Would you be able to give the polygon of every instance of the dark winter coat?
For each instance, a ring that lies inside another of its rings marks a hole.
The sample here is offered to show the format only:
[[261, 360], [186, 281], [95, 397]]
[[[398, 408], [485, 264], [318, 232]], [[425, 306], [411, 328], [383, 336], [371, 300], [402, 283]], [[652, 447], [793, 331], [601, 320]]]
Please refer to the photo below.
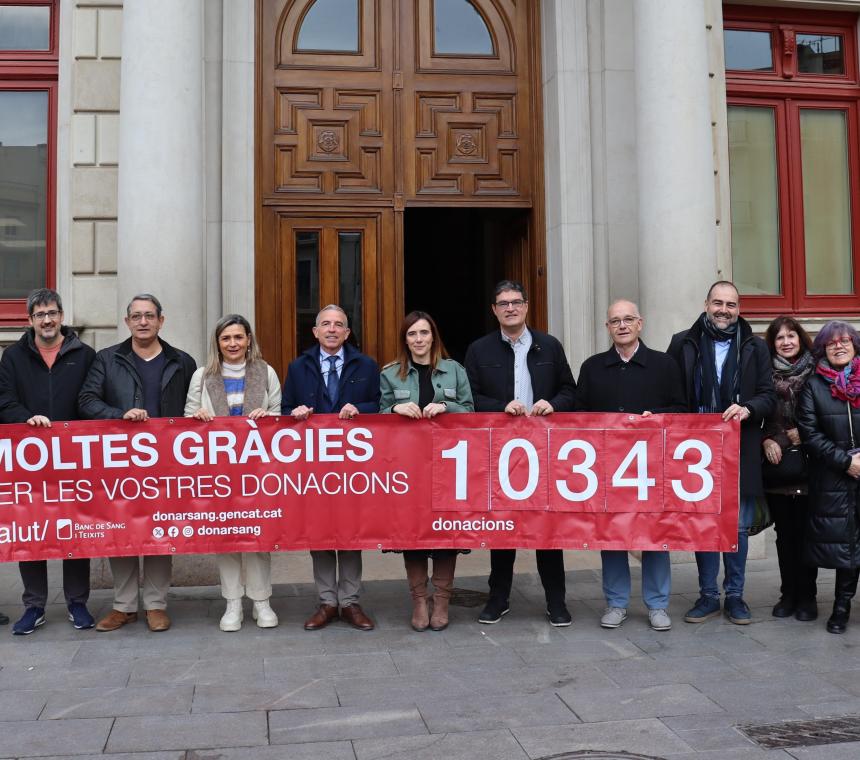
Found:
[[642, 341], [629, 362], [624, 362], [613, 345], [608, 351], [591, 356], [582, 365], [577, 383], [576, 396], [576, 411], [609, 412], [627, 412], [638, 414], [647, 411], [654, 413], [679, 413], [687, 411], [681, 373], [677, 363], [665, 353], [649, 349]]
[[849, 408], [854, 429], [854, 440], [860, 442], [860, 410], [849, 406], [846, 402], [832, 397], [829, 383], [818, 375], [812, 375], [802, 391], [796, 411], [798, 429], [810, 458], [809, 501], [809, 521], [805, 535], [804, 559], [808, 564], [828, 568], [851, 568], [860, 566], [860, 522], [858, 518], [858, 496], [860, 484], [846, 473], [852, 459], [846, 452], [853, 447], [849, 422]]
[[0, 423], [22, 423], [36, 415], [42, 415], [51, 420], [65, 421], [78, 419], [78, 394], [95, 356], [95, 351], [79, 339], [76, 333], [64, 325], [61, 329], [63, 342], [53, 366], [49, 369], [45, 363], [35, 343], [33, 330], [29, 328], [20, 339], [4, 351], [0, 363]]
[[[746, 321], [738, 318], [738, 338], [740, 342], [740, 390], [738, 403], [749, 408], [751, 415], [741, 424], [740, 461], [740, 495], [745, 496], [758, 496], [763, 494], [761, 463], [762, 421], [773, 413], [776, 405], [776, 396], [773, 385], [770, 353], [764, 341], [752, 334], [752, 329]], [[698, 412], [695, 388], [695, 367], [699, 360], [699, 340], [702, 328], [698, 320], [693, 327], [677, 334], [673, 337], [667, 353], [677, 361], [682, 371], [688, 412]]]
[[303, 353], [289, 365], [282, 395], [282, 414], [290, 414], [294, 408], [303, 405], [313, 409], [317, 413], [338, 413], [346, 403], [350, 403], [362, 413], [378, 413], [380, 400], [380, 371], [375, 361], [348, 344], [344, 344], [344, 362], [339, 376], [337, 404], [331, 405], [320, 365], [320, 346], [315, 345]]
[[[477, 412], [503, 412], [508, 403], [515, 399], [514, 384], [514, 352], [512, 346], [503, 340], [500, 329], [473, 342], [467, 349], [464, 364], [469, 380]], [[561, 343], [554, 337], [530, 328], [532, 343], [527, 355], [527, 363], [535, 402], [541, 399], [548, 401], [556, 412], [574, 411], [576, 385]]]
[[[79, 410], [83, 419], [121, 419], [130, 408], [142, 408], [144, 404], [142, 383], [132, 356], [132, 338], [98, 352], [78, 397]], [[161, 382], [160, 417], [183, 417], [188, 388], [196, 367], [194, 359], [186, 353], [159, 339], [165, 358]]]

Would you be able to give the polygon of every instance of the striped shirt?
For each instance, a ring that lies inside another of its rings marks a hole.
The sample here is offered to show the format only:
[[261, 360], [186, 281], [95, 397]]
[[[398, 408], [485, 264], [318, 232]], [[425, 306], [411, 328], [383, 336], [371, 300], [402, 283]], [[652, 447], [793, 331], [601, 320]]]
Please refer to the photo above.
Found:
[[244, 397], [245, 389], [245, 373], [246, 363], [236, 364], [229, 364], [222, 361], [222, 377], [229, 410], [230, 416], [241, 416], [243, 412]]

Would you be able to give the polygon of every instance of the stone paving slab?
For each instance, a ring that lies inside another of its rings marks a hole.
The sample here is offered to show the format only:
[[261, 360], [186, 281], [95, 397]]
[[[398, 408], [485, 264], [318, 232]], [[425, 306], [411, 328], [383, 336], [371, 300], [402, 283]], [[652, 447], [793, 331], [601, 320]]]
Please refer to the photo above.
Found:
[[221, 713], [214, 715], [204, 715], [121, 717], [116, 719], [106, 746], [107, 753], [136, 751], [144, 748], [151, 750], [192, 749], [208, 749], [224, 747], [260, 746], [268, 744], [266, 714], [262, 712], [249, 713]]
[[[352, 743], [348, 741], [338, 742], [317, 742], [306, 744], [300, 744], [254, 747], [245, 747], [233, 749], [219, 749], [215, 751], [208, 751], [204, 750], [188, 752], [184, 760], [355, 760]], [[113, 760], [113, 757], [105, 756], [102, 760]]]
[[491, 672], [496, 669], [522, 666], [524, 661], [515, 650], [483, 643], [481, 646], [453, 648], [443, 654], [436, 651], [428, 651], [392, 652], [391, 657], [399, 674], [416, 675], [430, 671], [435, 672], [446, 670], [460, 672], [481, 669], [486, 669]]
[[185, 714], [190, 712], [194, 685], [179, 686], [137, 687], [97, 687], [65, 690], [53, 693], [49, 699], [41, 718], [53, 720], [72, 718], [116, 717], [121, 716]]
[[277, 710], [307, 708], [334, 707], [339, 705], [337, 694], [330, 679], [312, 678], [287, 678], [285, 682], [248, 685], [231, 684], [227, 690], [220, 685], [198, 685], [194, 691], [192, 711], [196, 713], [236, 712], [264, 710]]
[[85, 688], [97, 684], [109, 687], [123, 687], [128, 683], [130, 667], [123, 666], [70, 667], [15, 664], [5, 664], [0, 672], [0, 691], [16, 690], [63, 689]]
[[860, 756], [860, 742], [845, 743], [824, 745], [814, 747], [796, 748], [790, 748], [785, 750], [789, 755], [800, 760], [857, 760]]
[[[0, 721], [25, 721], [38, 719], [47, 701], [49, 694], [46, 692], [36, 691], [9, 690], [0, 692]], [[0, 743], [0, 754], [4, 749]]]
[[443, 758], [447, 760], [528, 760], [528, 756], [513, 736], [507, 731], [480, 731], [474, 732], [439, 734], [421, 737], [399, 737], [388, 739], [378, 739], [360, 740], [354, 742], [356, 760], [439, 760]]
[[737, 668], [726, 663], [717, 656], [708, 654], [703, 656], [692, 656], [679, 655], [674, 658], [664, 658], [656, 659], [652, 656], [634, 657], [616, 661], [604, 661], [597, 663], [596, 667], [620, 686], [644, 687], [654, 685], [679, 683], [684, 684], [695, 684], [704, 680], [708, 681], [729, 678], [735, 679], [744, 676]]
[[0, 753], [13, 758], [41, 757], [67, 753], [73, 748], [78, 754], [98, 754], [103, 750], [113, 723], [112, 719], [70, 719], [63, 721], [32, 721], [0, 722]]
[[263, 657], [245, 655], [241, 657], [217, 658], [202, 660], [185, 658], [147, 657], [134, 660], [129, 679], [129, 685], [166, 684], [175, 684], [186, 683], [206, 685], [211, 684], [256, 683], [263, 680]]
[[612, 721], [680, 715], [706, 715], [725, 712], [722, 708], [688, 683], [644, 687], [623, 687], [611, 689], [583, 691], [575, 688], [567, 687], [558, 691], [559, 696], [584, 722]]
[[[169, 752], [144, 752], [122, 753], [106, 755], [105, 754], [89, 755], [72, 755], [50, 756], [41, 760], [188, 760], [185, 756], [185, 751], [171, 751]], [[200, 758], [197, 760], [204, 760]]]
[[405, 706], [373, 709], [345, 707], [282, 711], [270, 711], [269, 716], [269, 734], [271, 744], [301, 743], [338, 740], [426, 734], [427, 729], [416, 707]]
[[560, 725], [568, 723], [579, 723], [580, 719], [552, 692], [547, 691], [534, 695], [505, 696], [493, 691], [492, 695], [476, 699], [474, 694], [453, 697], [432, 699], [417, 699], [416, 705], [430, 732], [436, 734], [546, 725]]
[[702, 683], [698, 686], [704, 694], [728, 711], [742, 711], [748, 708], [753, 709], [763, 704], [770, 705], [794, 706], [801, 703], [833, 701], [837, 702], [850, 696], [847, 692], [816, 675], [798, 670], [787, 674], [783, 672], [770, 674], [766, 679], [754, 679], [747, 677], [728, 679], [707, 683]]
[[319, 678], [345, 676], [368, 675], [396, 675], [397, 671], [391, 656], [386, 652], [364, 654], [348, 654], [264, 657], [264, 672], [266, 681], [280, 681], [290, 676], [302, 676]]

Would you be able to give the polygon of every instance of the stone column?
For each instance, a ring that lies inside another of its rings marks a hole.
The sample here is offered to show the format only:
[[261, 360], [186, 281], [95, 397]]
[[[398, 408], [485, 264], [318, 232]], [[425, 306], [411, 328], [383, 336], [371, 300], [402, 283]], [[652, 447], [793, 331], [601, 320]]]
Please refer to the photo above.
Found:
[[672, 333], [689, 326], [702, 310], [708, 285], [717, 278], [717, 249], [713, 147], [709, 93], [709, 77], [704, 0], [652, 0], [634, 3], [634, 16], [639, 238], [640, 307], [646, 318], [645, 339], [652, 347], [665, 351]]
[[126, 0], [123, 9], [118, 198], [118, 305], [121, 318], [129, 298], [137, 292], [150, 291], [162, 301], [166, 317], [164, 339], [192, 354], [200, 362], [205, 355], [208, 327], [206, 323], [206, 281], [203, 135], [203, 0]]

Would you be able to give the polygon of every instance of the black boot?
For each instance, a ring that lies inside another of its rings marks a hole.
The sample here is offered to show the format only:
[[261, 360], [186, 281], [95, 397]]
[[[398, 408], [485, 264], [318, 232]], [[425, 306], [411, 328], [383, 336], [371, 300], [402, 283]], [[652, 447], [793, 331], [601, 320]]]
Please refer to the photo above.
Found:
[[783, 594], [772, 610], [772, 616], [779, 618], [785, 618], [790, 617], [795, 614], [796, 604], [793, 597]]
[[856, 593], [858, 578], [859, 569], [836, 569], [835, 596], [833, 612], [826, 624], [827, 631], [836, 634], [843, 634], [846, 630], [850, 615], [851, 600]]

